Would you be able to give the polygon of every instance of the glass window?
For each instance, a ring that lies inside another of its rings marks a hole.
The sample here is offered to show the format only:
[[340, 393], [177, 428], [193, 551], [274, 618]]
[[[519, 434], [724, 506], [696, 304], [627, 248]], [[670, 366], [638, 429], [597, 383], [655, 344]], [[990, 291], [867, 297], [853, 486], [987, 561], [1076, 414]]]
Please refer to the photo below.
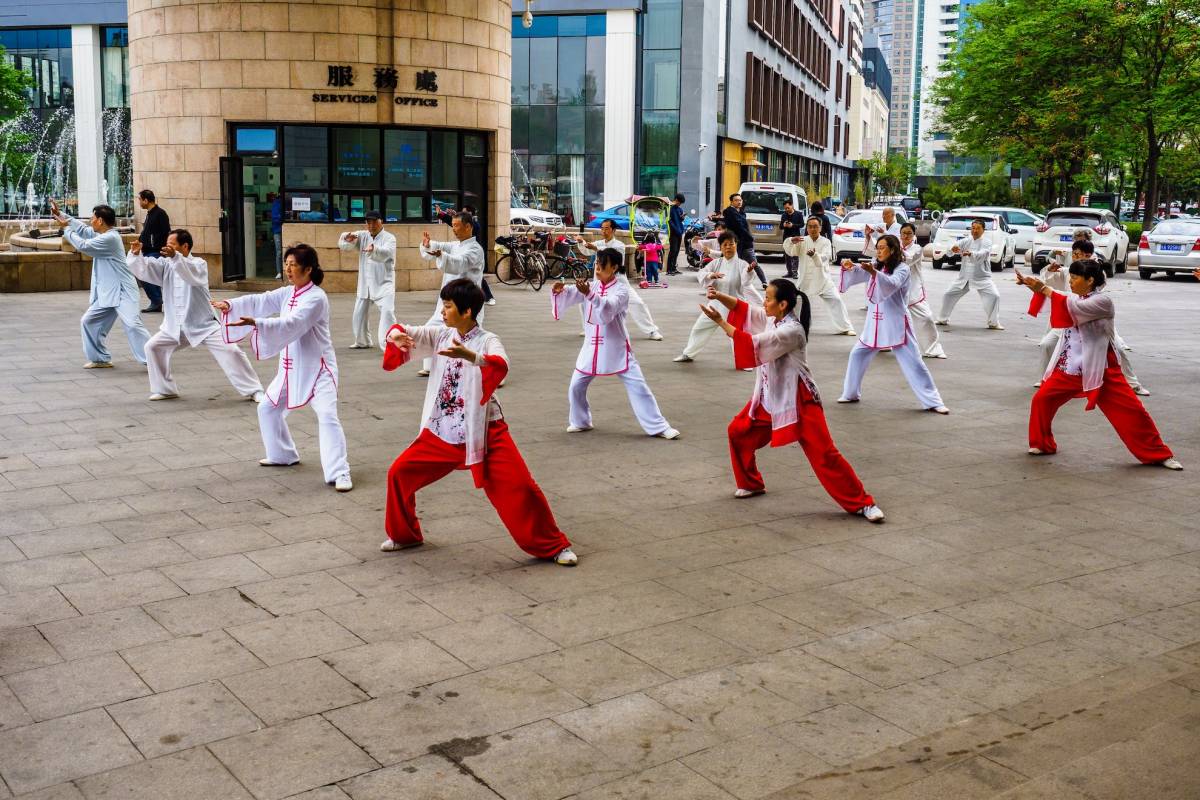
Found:
[[596, 106], [590, 106], [586, 108], [585, 123], [586, 130], [585, 151], [591, 155], [600, 155], [604, 153], [605, 125], [604, 108]]
[[511, 102], [514, 106], [528, 104], [530, 100], [529, 87], [529, 40], [516, 38], [512, 42], [512, 60], [511, 67], [512, 71]]
[[557, 85], [558, 65], [557, 48], [558, 40], [553, 38], [531, 39], [529, 45], [530, 102], [534, 104], [554, 104], [557, 100]]
[[557, 154], [581, 154], [585, 152], [585, 109], [581, 106], [560, 106], [557, 111]]
[[367, 211], [378, 210], [378, 196], [373, 194], [334, 194], [333, 199], [333, 212], [335, 219], [355, 221], [363, 220]]
[[584, 36], [587, 32], [587, 16], [563, 16], [558, 18], [558, 37], [565, 37]]
[[277, 130], [273, 128], [238, 128], [235, 132], [235, 150], [239, 153], [273, 153], [277, 148]]
[[432, 209], [430, 217], [431, 220], [436, 220], [439, 213], [454, 212], [458, 211], [461, 207], [462, 202], [460, 197], [457, 193], [444, 192], [440, 193], [435, 193], [432, 198]]
[[645, 166], [640, 168], [639, 172], [641, 192], [647, 195], [671, 196], [676, 192], [677, 174], [677, 167], [655, 166]]
[[468, 159], [475, 158], [481, 159], [486, 158], [487, 150], [485, 137], [477, 134], [464, 134], [463, 146], [464, 157]]
[[428, 156], [425, 131], [384, 130], [385, 177], [385, 189], [421, 190], [426, 189]]
[[530, 118], [530, 106], [513, 106], [511, 110], [511, 147], [514, 152], [528, 152], [530, 144], [529, 134]]
[[642, 163], [646, 165], [676, 165], [678, 161], [678, 112], [643, 112], [642, 141]]
[[582, 105], [585, 101], [585, 84], [587, 40], [581, 36], [571, 38], [559, 38], [558, 43], [558, 104], [563, 105]]
[[380, 133], [378, 129], [347, 128], [335, 128], [334, 133], [334, 183], [338, 188], [351, 189], [364, 189], [378, 187], [380, 180]]
[[642, 104], [644, 109], [677, 109], [679, 105], [680, 56], [678, 51], [646, 51], [643, 56], [643, 93]]
[[606, 39], [594, 36], [587, 39], [586, 50], [586, 70], [584, 78], [584, 103], [591, 105], [603, 105], [605, 100]]
[[[285, 219], [296, 221], [336, 221], [337, 217], [332, 219], [329, 210], [329, 197], [327, 193], [299, 192], [289, 192], [285, 195], [283, 208]], [[294, 211], [294, 205], [293, 200], [297, 198], [308, 198], [310, 208], [306, 211]]]
[[643, 49], [660, 49], [679, 48], [681, 44], [681, 35], [682, 19], [681, 0], [646, 0], [646, 11], [642, 19], [643, 25]]
[[459, 183], [458, 166], [458, 134], [453, 132], [431, 131], [431, 189], [457, 189]]
[[589, 37], [603, 37], [606, 33], [606, 16], [602, 14], [596, 14], [587, 16], [587, 23], [586, 32]]
[[530, 151], [539, 154], [552, 151], [557, 142], [557, 114], [558, 108], [554, 106], [532, 106], [529, 111], [529, 133]]
[[320, 188], [328, 186], [328, 130], [323, 127], [310, 127], [288, 126], [284, 128], [284, 184], [289, 187], [306, 188]]
[[384, 214], [387, 222], [414, 221], [427, 221], [430, 217], [425, 211], [425, 197], [421, 195], [391, 195], [387, 197]]

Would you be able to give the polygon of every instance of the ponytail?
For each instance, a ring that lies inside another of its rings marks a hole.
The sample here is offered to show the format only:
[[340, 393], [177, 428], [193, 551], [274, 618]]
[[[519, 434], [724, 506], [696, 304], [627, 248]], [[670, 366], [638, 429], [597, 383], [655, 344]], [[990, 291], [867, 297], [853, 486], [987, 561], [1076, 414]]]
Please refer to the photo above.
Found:
[[811, 321], [811, 305], [809, 299], [805, 293], [800, 291], [792, 281], [781, 278], [771, 280], [770, 286], [775, 289], [775, 298], [777, 302], [787, 302], [788, 312], [794, 314], [800, 322], [807, 337]]

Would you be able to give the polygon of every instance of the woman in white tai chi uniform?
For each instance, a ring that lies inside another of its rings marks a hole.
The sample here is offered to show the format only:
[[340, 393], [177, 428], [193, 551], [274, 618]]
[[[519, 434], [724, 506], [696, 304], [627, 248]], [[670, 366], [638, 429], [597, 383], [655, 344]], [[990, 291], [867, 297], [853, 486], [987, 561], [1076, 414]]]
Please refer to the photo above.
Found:
[[922, 272], [923, 248], [916, 241], [915, 226], [907, 221], [901, 227], [900, 241], [904, 261], [909, 267], [910, 275], [908, 297], [908, 308], [921, 353], [923, 357], [943, 359], [947, 358], [941, 343], [939, 333], [935, 324], [933, 313], [928, 303]]
[[569, 434], [591, 430], [593, 422], [587, 395], [588, 387], [595, 377], [617, 375], [623, 382], [636, 418], [647, 435], [670, 439], [678, 438], [680, 432], [671, 427], [662, 414], [655, 398], [648, 386], [630, 344], [624, 320], [629, 301], [629, 289], [616, 278], [622, 267], [622, 256], [617, 250], [605, 249], [598, 254], [595, 265], [595, 282], [578, 278], [573, 286], [567, 286], [561, 281], [554, 284], [551, 297], [553, 317], [557, 320], [568, 307], [583, 303], [588, 335], [579, 352], [568, 391], [569, 407]]
[[235, 344], [226, 343], [213, 312], [208, 284], [208, 272], [205, 260], [191, 255], [193, 240], [187, 229], [171, 230], [158, 257], [141, 256], [142, 242], [132, 242], [128, 263], [131, 272], [141, 281], [161, 287], [164, 318], [159, 331], [150, 338], [145, 348], [151, 393], [148, 399], [154, 401], [178, 398], [178, 389], [170, 369], [172, 355], [183, 343], [192, 348], [204, 344], [234, 387], [247, 400], [261, 401], [263, 394], [261, 382], [244, 352]]
[[806, 235], [784, 239], [783, 250], [788, 257], [798, 259], [799, 276], [798, 289], [810, 298], [819, 296], [826, 306], [839, 335], [857, 336], [848, 317], [847, 310], [842, 299], [829, 275], [829, 268], [832, 263], [832, 246], [830, 240], [821, 234], [821, 221], [816, 215], [810, 216], [806, 224]]
[[395, 322], [395, 271], [396, 241], [394, 235], [384, 230], [382, 218], [378, 211], [372, 210], [365, 214], [366, 229], [344, 233], [339, 237], [338, 246], [342, 251], [357, 251], [359, 255], [357, 291], [352, 320], [354, 339], [351, 349], [367, 349], [373, 346], [368, 323], [372, 303], [378, 309], [379, 315], [377, 342], [382, 349], [386, 347], [385, 336]]
[[264, 359], [279, 354], [279, 370], [258, 406], [260, 430], [267, 456], [258, 462], [264, 466], [292, 466], [300, 459], [285, 419], [291, 411], [310, 404], [317, 415], [320, 453], [325, 481], [343, 493], [353, 488], [347, 457], [347, 444], [337, 411], [337, 366], [330, 330], [330, 307], [326, 293], [318, 287], [324, 278], [315, 249], [304, 243], [287, 248], [284, 258], [284, 274], [290, 285], [268, 292], [212, 302], [221, 313], [226, 342], [239, 341], [252, 331], [252, 344], [257, 358]]
[[[641, 332], [653, 341], [661, 341], [663, 337], [653, 319], [649, 309], [622, 269], [616, 278], [627, 287], [629, 299], [628, 308], [628, 317]], [[606, 249], [613, 249], [621, 255], [623, 265], [625, 254], [625, 243], [615, 237], [615, 224], [610, 220], [604, 220], [601, 224], [602, 238], [594, 241], [584, 241], [582, 246], [598, 253]], [[586, 335], [587, 321], [584, 314], [582, 335]], [[581, 312], [585, 311], [585, 307], [581, 307]]]
[[[704, 290], [714, 286], [721, 293], [733, 296], [754, 305], [761, 304], [763, 297], [753, 266], [737, 256], [737, 240], [733, 233], [726, 231], [719, 236], [720, 256], [707, 263], [696, 276]], [[708, 315], [701, 314], [694, 324], [687, 343], [681, 354], [673, 358], [674, 362], [692, 362], [719, 327]], [[726, 308], [711, 300], [708, 306], [718, 311], [723, 318], [727, 313]]]
[[842, 262], [841, 291], [845, 292], [852, 285], [866, 283], [867, 314], [863, 332], [850, 354], [840, 403], [854, 403], [860, 401], [862, 381], [868, 366], [879, 350], [890, 348], [911, 388], [924, 408], [935, 413], [948, 414], [928, 368], [923, 362], [917, 349], [907, 306], [910, 275], [909, 267], [901, 258], [900, 243], [895, 236], [887, 234], [876, 243], [876, 260], [857, 265], [847, 259]]
[[[442, 287], [459, 278], [467, 278], [477, 286], [481, 286], [485, 265], [485, 253], [474, 235], [474, 217], [466, 212], [459, 212], [451, 218], [451, 227], [455, 240], [445, 242], [432, 241], [428, 232], [424, 233], [420, 251], [421, 257], [443, 272]], [[434, 312], [426, 324], [433, 326], [443, 326], [442, 301], [438, 299]], [[433, 363], [432, 357], [425, 357], [417, 374], [422, 377], [428, 377]], [[476, 324], [483, 324], [485, 312], [481, 311]]]

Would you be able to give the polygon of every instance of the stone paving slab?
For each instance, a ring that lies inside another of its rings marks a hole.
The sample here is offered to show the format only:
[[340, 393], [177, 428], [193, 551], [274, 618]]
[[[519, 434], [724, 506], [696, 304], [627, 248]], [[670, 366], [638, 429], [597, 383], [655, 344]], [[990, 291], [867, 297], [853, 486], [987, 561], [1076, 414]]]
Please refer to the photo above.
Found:
[[[1043, 322], [1017, 316], [1028, 297], [1008, 276], [999, 283], [1006, 332], [985, 331], [977, 297], [964, 298], [943, 338], [950, 359], [929, 362], [952, 416], [922, 414], [888, 354], [875, 359], [859, 405], [825, 407], [834, 438], [889, 516], [883, 527], [840, 513], [794, 447], [759, 452], [770, 493], [750, 501], [733, 500], [725, 428], [750, 393], [750, 377], [731, 369], [728, 344], [716, 338], [694, 364], [671, 364], [695, 317], [699, 288], [685, 279], [646, 298], [667, 339], [632, 342], [655, 395], [683, 438], [670, 443], [640, 434], [618, 382], [596, 381], [590, 395], [598, 428], [584, 435], [565, 434], [565, 387], [579, 342], [575, 327], [550, 320], [548, 294], [499, 287], [488, 325], [504, 338], [514, 369], [499, 399], [522, 451], [583, 561], [571, 571], [531, 560], [516, 547], [466, 473], [454, 473], [418, 496], [428, 545], [402, 554], [380, 554], [385, 469], [416, 433], [425, 384], [409, 370], [383, 373], [377, 352], [345, 349], [352, 297], [331, 296], [342, 388], [339, 402], [357, 488], [339, 496], [321, 482], [313, 416], [301, 410], [289, 418], [303, 461], [291, 470], [263, 471], [254, 405], [239, 401], [205, 352], [179, 351], [173, 367], [183, 398], [148, 404], [145, 373], [132, 362], [119, 329], [112, 338], [116, 370], [81, 371], [77, 327], [83, 293], [0, 297], [0, 640], [0, 798], [246, 798], [490, 800], [683, 800], [784, 798], [1190, 798], [1200, 793], [1193, 748], [1200, 731], [1200, 499], [1184, 474], [1136, 465], [1101, 416], [1069, 403], [1055, 422], [1062, 452], [1044, 460], [1024, 455], [1028, 405]], [[1189, 280], [1120, 279], [1111, 287], [1151, 413], [1187, 468], [1200, 467], [1196, 355], [1191, 335], [1197, 287]], [[852, 340], [833, 335], [823, 307], [815, 308], [809, 359], [825, 397], [836, 397]], [[430, 293], [398, 295], [400, 319], [424, 321]], [[937, 298], [954, 275], [929, 270], [930, 295]], [[847, 298], [857, 321], [861, 296]], [[27, 319], [45, 322], [30, 338]]]

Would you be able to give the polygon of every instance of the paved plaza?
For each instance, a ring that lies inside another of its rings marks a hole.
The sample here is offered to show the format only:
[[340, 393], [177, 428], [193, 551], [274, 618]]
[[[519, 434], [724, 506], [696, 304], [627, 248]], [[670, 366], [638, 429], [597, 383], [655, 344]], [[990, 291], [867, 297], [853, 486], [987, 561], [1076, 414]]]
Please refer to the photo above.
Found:
[[[109, 339], [117, 369], [84, 372], [77, 325], [87, 293], [0, 295], [0, 797], [313, 800], [731, 800], [812, 798], [1122, 800], [1200, 797], [1200, 435], [1196, 338], [1200, 288], [1193, 280], [1114, 280], [1119, 323], [1157, 423], [1187, 472], [1137, 465], [1101, 415], [1072, 402], [1057, 421], [1060, 455], [1032, 459], [1024, 436], [1043, 321], [1021, 316], [1030, 296], [1005, 273], [1001, 282], [1003, 332], [986, 331], [977, 294], [962, 300], [943, 339], [950, 359], [928, 362], [952, 415], [922, 413], [889, 354], [876, 358], [859, 405], [835, 405], [853, 338], [837, 336], [818, 301], [808, 353], [834, 438], [888, 516], [882, 527], [842, 513], [819, 486], [798, 447], [760, 452], [768, 495], [735, 501], [724, 429], [749, 397], [753, 376], [733, 370], [728, 343], [715, 338], [694, 364], [671, 364], [697, 315], [698, 287], [689, 274], [666, 290], [643, 291], [666, 340], [633, 340], [648, 380], [680, 440], [643, 437], [616, 378], [592, 384], [596, 431], [566, 434], [566, 387], [580, 341], [577, 315], [555, 324], [546, 291], [499, 289], [485, 322], [504, 339], [513, 368], [500, 399], [517, 441], [582, 561], [574, 570], [531, 560], [518, 550], [467, 473], [456, 473], [417, 496], [428, 544], [403, 553], [381, 554], [385, 469], [417, 433], [425, 384], [412, 367], [385, 374], [377, 351], [348, 350], [352, 295], [332, 295], [341, 402], [356, 490], [339, 495], [322, 482], [311, 410], [290, 417], [303, 462], [293, 469], [264, 469], [254, 405], [240, 401], [206, 351], [179, 350], [173, 368], [184, 398], [155, 404], [118, 325]], [[423, 324], [434, 304], [433, 292], [397, 295], [398, 317]], [[954, 273], [927, 272], [934, 308]], [[861, 289], [846, 295], [853, 320], [861, 325]], [[255, 364], [266, 384], [274, 361]]]

